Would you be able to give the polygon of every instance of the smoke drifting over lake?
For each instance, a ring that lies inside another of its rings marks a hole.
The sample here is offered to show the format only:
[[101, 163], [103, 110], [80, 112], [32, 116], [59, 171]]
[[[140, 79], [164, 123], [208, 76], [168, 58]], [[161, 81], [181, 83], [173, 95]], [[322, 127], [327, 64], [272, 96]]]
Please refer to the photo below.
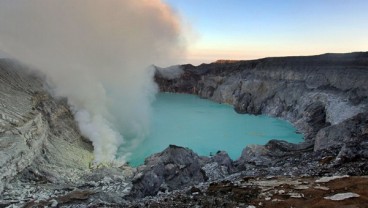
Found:
[[[134, 138], [136, 144], [143, 139], [149, 130], [150, 104], [157, 89], [152, 79], [153, 71], [149, 69], [150, 64], [165, 65], [176, 63], [175, 57], [181, 57], [183, 50], [180, 21], [177, 15], [165, 4], [159, 0], [26, 0], [1, 0], [0, 5], [0, 49], [14, 58], [32, 67], [40, 70], [46, 74], [56, 96], [66, 96], [73, 110], [81, 132], [92, 141], [95, 149], [95, 162], [114, 162], [116, 152], [119, 146], [124, 143], [124, 137]], [[129, 148], [127, 148], [122, 160], [129, 156]]]

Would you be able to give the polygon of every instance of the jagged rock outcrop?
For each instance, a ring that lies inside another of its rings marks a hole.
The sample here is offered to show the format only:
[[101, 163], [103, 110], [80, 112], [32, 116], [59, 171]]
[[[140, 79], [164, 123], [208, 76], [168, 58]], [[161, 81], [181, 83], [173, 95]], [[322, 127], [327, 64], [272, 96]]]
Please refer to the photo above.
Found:
[[161, 153], [154, 154], [146, 159], [144, 165], [140, 167], [142, 171], [134, 177], [133, 182], [133, 187], [131, 194], [135, 197], [141, 197], [149, 195], [155, 195], [159, 192], [171, 191], [182, 187], [183, 186], [194, 185], [207, 180], [206, 176], [201, 168], [200, 161], [200, 157], [191, 150], [186, 148], [171, 145]]
[[155, 195], [160, 192], [162, 193], [184, 188], [208, 181], [214, 181], [222, 179], [226, 177], [232, 173], [236, 172], [233, 162], [225, 151], [220, 151], [211, 157], [199, 156], [190, 149], [173, 145], [171, 145], [163, 151], [155, 154], [146, 159], [144, 165], [138, 167], [137, 173], [133, 179], [133, 185], [131, 193], [131, 197], [138, 198]]

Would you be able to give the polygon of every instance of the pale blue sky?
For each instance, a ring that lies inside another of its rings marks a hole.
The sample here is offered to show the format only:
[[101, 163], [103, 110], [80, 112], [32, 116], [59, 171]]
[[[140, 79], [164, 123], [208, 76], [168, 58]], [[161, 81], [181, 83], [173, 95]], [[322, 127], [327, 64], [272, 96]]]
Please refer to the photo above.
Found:
[[188, 51], [188, 61], [197, 64], [203, 62], [209, 62], [219, 59], [250, 59], [268, 56], [303, 55], [333, 52], [368, 51], [368, 0], [265, 0], [190, 0], [163, 0], [172, 6], [181, 16], [184, 22], [191, 27], [195, 38], [189, 40]]

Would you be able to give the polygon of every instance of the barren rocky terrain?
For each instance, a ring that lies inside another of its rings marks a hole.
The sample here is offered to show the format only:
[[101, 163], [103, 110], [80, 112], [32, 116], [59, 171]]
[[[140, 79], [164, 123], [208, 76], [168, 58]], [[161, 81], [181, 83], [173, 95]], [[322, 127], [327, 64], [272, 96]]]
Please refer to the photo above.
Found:
[[134, 168], [124, 165], [120, 167], [93, 166], [93, 145], [80, 134], [66, 98], [54, 98], [43, 76], [14, 61], [0, 58], [0, 207], [160, 207], [340, 207], [368, 207], [367, 185], [368, 163], [368, 52], [345, 54], [327, 54], [318, 56], [300, 57], [268, 58], [251, 61], [222, 61], [198, 66], [186, 65], [165, 69], [157, 68], [155, 79], [163, 92], [190, 93], [218, 102], [231, 104], [238, 113], [265, 114], [283, 118], [293, 123], [305, 137], [305, 142], [298, 144], [290, 144], [279, 138], [272, 140], [265, 145], [252, 145], [245, 147], [240, 158], [234, 162], [221, 150], [211, 157], [201, 157], [189, 149], [172, 145], [163, 151], [147, 158], [144, 165]]

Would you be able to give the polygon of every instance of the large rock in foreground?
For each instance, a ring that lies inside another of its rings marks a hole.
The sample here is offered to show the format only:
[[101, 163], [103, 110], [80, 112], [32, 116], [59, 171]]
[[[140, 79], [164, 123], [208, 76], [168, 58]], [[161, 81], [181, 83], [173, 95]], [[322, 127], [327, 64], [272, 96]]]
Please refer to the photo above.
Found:
[[214, 156], [210, 157], [199, 156], [190, 149], [173, 145], [171, 145], [163, 151], [155, 154], [146, 159], [144, 165], [138, 167], [137, 173], [133, 180], [133, 187], [131, 193], [131, 197], [142, 197], [155, 195], [159, 192], [164, 192], [171, 191], [198, 184], [203, 182], [219, 180], [224, 178], [234, 172], [236, 172], [233, 162], [225, 151], [218, 151]]
[[141, 197], [149, 195], [156, 195], [159, 191], [163, 192], [183, 188], [183, 186], [194, 185], [207, 180], [205, 173], [201, 168], [200, 157], [191, 150], [186, 148], [171, 145], [161, 153], [155, 154], [146, 159], [144, 165], [140, 167], [139, 173], [133, 180], [133, 188], [130, 194], [135, 197]]

